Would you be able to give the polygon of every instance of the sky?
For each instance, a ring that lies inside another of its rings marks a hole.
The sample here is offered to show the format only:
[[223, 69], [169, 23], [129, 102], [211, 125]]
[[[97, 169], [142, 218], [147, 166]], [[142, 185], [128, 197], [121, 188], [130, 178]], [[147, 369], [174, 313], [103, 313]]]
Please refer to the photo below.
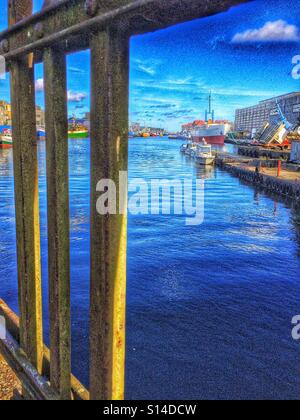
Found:
[[[130, 121], [157, 127], [163, 127], [171, 131], [178, 131], [181, 125], [196, 119], [204, 119], [209, 92], [212, 91], [216, 119], [234, 119], [235, 109], [255, 105], [258, 101], [294, 91], [300, 91], [300, 79], [292, 78], [292, 71], [295, 65], [291, 63], [294, 56], [300, 55], [300, 27], [299, 0], [255, 0], [251, 2], [235, 7], [224, 13], [179, 25], [163, 30], [131, 38], [130, 61]], [[68, 92], [69, 114], [75, 113], [79, 118], [89, 111], [90, 95], [89, 75], [90, 67], [89, 51], [68, 55]], [[43, 65], [37, 65], [35, 74], [36, 80], [36, 102], [44, 108], [43, 80]], [[1, 0], [0, 31], [7, 26], [7, 0]], [[0, 99], [9, 100], [9, 80], [0, 80]], [[34, 0], [35, 10], [41, 8], [42, 0]]]

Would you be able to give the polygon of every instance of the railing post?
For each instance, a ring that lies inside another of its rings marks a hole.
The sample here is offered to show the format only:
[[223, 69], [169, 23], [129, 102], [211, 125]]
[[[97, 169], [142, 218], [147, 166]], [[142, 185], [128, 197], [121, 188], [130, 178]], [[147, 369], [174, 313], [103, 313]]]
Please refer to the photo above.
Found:
[[68, 134], [67, 109], [66, 62], [65, 55], [61, 50], [50, 48], [44, 54], [45, 103], [47, 170], [48, 220], [48, 252], [49, 286], [50, 334], [50, 380], [53, 387], [60, 395], [62, 399], [70, 399], [71, 386], [70, 382], [71, 374], [71, 362], [70, 315], [70, 256], [69, 223], [69, 181], [68, 158]]
[[[34, 71], [31, 54], [11, 64], [11, 91], [14, 167], [15, 197], [17, 241], [19, 294], [20, 326], [20, 344], [30, 361], [41, 374], [43, 357], [42, 314], [41, 285], [40, 250], [39, 200], [37, 152], [34, 77]], [[18, 12], [22, 6], [21, 1], [10, 1], [9, 18], [10, 25], [17, 22], [19, 16]], [[23, 1], [23, 10], [28, 14], [32, 9], [32, 1]]]
[[[125, 331], [126, 275], [127, 220], [127, 214], [114, 214], [101, 215], [96, 212], [96, 201], [100, 194], [95, 191], [99, 180], [109, 179], [114, 181], [120, 193], [119, 176], [119, 171], [128, 171], [128, 116], [129, 38], [125, 33], [110, 29], [106, 32], [98, 33], [91, 35], [91, 87], [92, 91], [91, 110], [91, 279], [90, 348], [91, 354], [90, 373], [90, 392], [92, 400], [119, 400], [124, 398]], [[127, 197], [123, 197], [123, 205], [127, 206]]]

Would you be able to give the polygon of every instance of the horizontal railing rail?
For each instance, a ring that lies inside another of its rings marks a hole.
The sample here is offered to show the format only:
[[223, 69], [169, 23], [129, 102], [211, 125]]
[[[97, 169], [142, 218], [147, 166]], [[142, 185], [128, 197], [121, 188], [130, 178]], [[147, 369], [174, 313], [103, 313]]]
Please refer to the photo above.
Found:
[[[104, 29], [112, 23], [126, 24], [129, 35], [133, 35], [156, 30], [193, 19], [208, 16], [215, 13], [225, 11], [230, 7], [250, 0], [170, 0], [166, 1], [156, 0], [108, 0], [104, 2], [89, 0], [61, 0], [56, 4], [18, 23], [0, 34], [0, 46], [2, 43], [2, 53], [7, 60], [15, 58], [24, 54], [42, 49], [54, 43], [61, 43], [61, 48], [67, 52], [77, 51], [89, 47], [89, 32], [95, 29]], [[63, 42], [67, 39], [68, 43]]]
[[[0, 341], [0, 352], [6, 354], [6, 353], [10, 354], [9, 359], [10, 364], [14, 363], [11, 348], [17, 349], [19, 354], [21, 354], [20, 349], [20, 322], [19, 318], [7, 305], [4, 301], [0, 299], [0, 314], [5, 320], [8, 337], [8, 341]], [[71, 375], [71, 383], [72, 399], [77, 400], [89, 400], [89, 392], [78, 380], [75, 376]], [[44, 345], [43, 352], [43, 360], [42, 375], [45, 379], [50, 377], [50, 351], [48, 347]], [[33, 366], [27, 361], [22, 360], [29, 372], [34, 372], [35, 370]], [[36, 382], [31, 388], [37, 388], [33, 391], [37, 394], [41, 393], [40, 382]], [[18, 365], [14, 365], [13, 368], [18, 376], [20, 376], [20, 368]], [[26, 371], [23, 370], [21, 381], [26, 381]], [[37, 374], [35, 371], [35, 375], [37, 378]], [[13, 343], [13, 346], [10, 344]], [[57, 399], [58, 395], [56, 395]]]

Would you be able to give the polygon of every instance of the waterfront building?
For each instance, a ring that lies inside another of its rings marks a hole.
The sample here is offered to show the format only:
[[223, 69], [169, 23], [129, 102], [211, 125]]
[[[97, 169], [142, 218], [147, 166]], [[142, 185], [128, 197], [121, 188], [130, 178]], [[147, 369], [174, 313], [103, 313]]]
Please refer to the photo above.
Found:
[[191, 133], [195, 128], [200, 126], [205, 125], [205, 121], [203, 120], [196, 120], [188, 124], [182, 125], [182, 132], [187, 133]]
[[129, 128], [129, 131], [132, 132], [137, 133], [141, 132], [141, 124], [139, 123], [132, 123]]
[[45, 125], [45, 114], [41, 107], [40, 106], [36, 106], [36, 121], [37, 127], [44, 127]]
[[11, 106], [8, 102], [1, 100], [0, 103], [0, 125], [11, 125]]
[[135, 135], [138, 136], [144, 134], [148, 134], [149, 136], [152, 134], [161, 135], [165, 135], [165, 131], [166, 132], [164, 128], [160, 128], [147, 126], [143, 126], [139, 123], [133, 123], [129, 125], [129, 133], [131, 133], [131, 135]]
[[279, 116], [279, 110], [278, 112], [277, 101], [280, 106], [283, 113], [289, 122], [293, 125], [297, 125], [300, 113], [300, 92], [295, 92], [283, 95], [259, 102], [257, 105], [246, 108], [236, 110], [235, 125], [235, 130], [246, 132], [253, 135], [264, 126], [265, 123], [269, 122], [272, 117]]
[[[11, 104], [3, 100], [0, 100], [0, 126], [11, 126], [12, 124], [12, 119]], [[36, 123], [38, 127], [44, 127], [45, 125], [45, 114], [41, 107], [40, 106], [36, 106]]]

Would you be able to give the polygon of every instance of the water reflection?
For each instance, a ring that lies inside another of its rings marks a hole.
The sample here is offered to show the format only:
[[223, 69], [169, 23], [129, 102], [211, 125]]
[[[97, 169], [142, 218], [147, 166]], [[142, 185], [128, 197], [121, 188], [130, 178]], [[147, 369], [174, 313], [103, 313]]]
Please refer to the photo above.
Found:
[[216, 177], [216, 168], [213, 166], [202, 166], [199, 164], [195, 163], [195, 175], [197, 179], [207, 180], [212, 179]]
[[[205, 220], [201, 226], [186, 226], [182, 216], [129, 216], [128, 266], [127, 357], [126, 397], [132, 399], [252, 398], [257, 399], [292, 398], [298, 399], [300, 394], [300, 367], [295, 364], [299, 353], [299, 344], [291, 340], [290, 321], [299, 311], [300, 304], [299, 283], [300, 257], [300, 214], [298, 206], [250, 186], [218, 168], [202, 168], [183, 158], [179, 151], [180, 143], [162, 139], [130, 140], [129, 178], [166, 179], [199, 178], [205, 180]], [[88, 140], [74, 140], [69, 142], [70, 158], [71, 267], [72, 289], [72, 358], [74, 373], [88, 385], [89, 234], [89, 176], [90, 172], [89, 145]], [[15, 255], [15, 227], [13, 197], [12, 151], [0, 152], [0, 251], [0, 296], [17, 310], [17, 289]], [[47, 302], [47, 213], [45, 167], [45, 142], [40, 142], [38, 148], [39, 160], [44, 314], [46, 341], [48, 337]]]
[[0, 176], [9, 176], [12, 162], [12, 150], [10, 149], [1, 149], [0, 147]]

